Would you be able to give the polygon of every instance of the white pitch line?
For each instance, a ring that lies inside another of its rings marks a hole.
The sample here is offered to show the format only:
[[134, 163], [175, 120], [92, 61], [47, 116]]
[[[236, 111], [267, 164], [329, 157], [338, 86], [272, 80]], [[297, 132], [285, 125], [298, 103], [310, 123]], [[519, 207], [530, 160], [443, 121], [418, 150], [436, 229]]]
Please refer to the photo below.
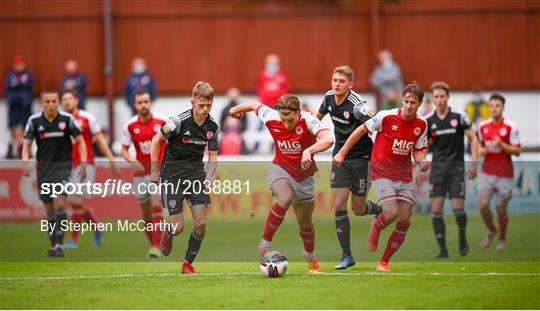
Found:
[[[195, 275], [184, 275], [177, 273], [158, 273], [136, 274], [124, 274], [102, 275], [72, 276], [49, 276], [27, 277], [0, 277], [0, 280], [5, 281], [28, 280], [60, 280], [93, 279], [131, 278], [140, 277], [187, 277], [210, 276], [229, 276], [252, 275], [263, 275], [259, 272], [225, 272], [223, 273], [199, 273]], [[331, 276], [540, 276], [540, 272], [492, 272], [470, 273], [451, 273], [429, 272], [424, 273], [388, 272], [384, 273], [378, 272], [353, 272], [349, 273], [329, 272], [323, 272], [315, 274], [305, 273], [299, 273], [291, 272], [286, 275], [300, 275]]]

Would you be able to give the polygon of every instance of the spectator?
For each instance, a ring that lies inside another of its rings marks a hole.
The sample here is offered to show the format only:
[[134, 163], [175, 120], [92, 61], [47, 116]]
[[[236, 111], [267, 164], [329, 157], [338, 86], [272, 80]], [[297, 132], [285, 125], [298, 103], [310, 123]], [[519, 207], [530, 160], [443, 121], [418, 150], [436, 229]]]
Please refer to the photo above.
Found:
[[[474, 132], [478, 135], [477, 130], [481, 122], [488, 119], [490, 117], [489, 110], [489, 105], [486, 101], [482, 96], [482, 92], [480, 86], [474, 86], [472, 90], [472, 96], [471, 100], [467, 103], [465, 107], [465, 111], [471, 122], [472, 128]], [[467, 141], [465, 151], [467, 154], [471, 154], [471, 145], [469, 141]]]
[[388, 50], [384, 49], [386, 50], [382, 50], [378, 53], [379, 63], [374, 70], [371, 76], [371, 83], [373, 87], [377, 90], [377, 95], [380, 101], [388, 97], [388, 93], [392, 90], [396, 92], [400, 92], [404, 86], [404, 82], [402, 76], [401, 70], [399, 65], [393, 61], [392, 53]]
[[248, 154], [247, 149], [244, 141], [242, 137], [241, 128], [241, 124], [240, 120], [228, 116], [224, 121], [223, 134], [220, 144], [219, 155], [239, 155]]
[[[229, 88], [227, 91], [226, 95], [228, 100], [228, 104], [224, 108], [221, 115], [220, 122], [220, 129], [224, 130], [225, 126], [225, 122], [228, 117], [229, 119], [229, 113], [230, 109], [238, 105], [239, 104], [238, 100], [240, 96], [240, 92], [238, 88]], [[240, 124], [240, 131], [243, 132], [247, 129], [247, 120], [248, 119], [244, 118], [241, 120], [239, 120]]]
[[388, 110], [401, 107], [401, 99], [399, 94], [396, 90], [390, 89], [388, 92], [386, 97], [380, 106], [380, 110]]
[[308, 103], [304, 101], [304, 102], [301, 103], [301, 111], [311, 113], [309, 114], [314, 114], [314, 111], [313, 111]]
[[423, 102], [419, 110], [419, 114], [423, 117], [427, 117], [434, 109], [434, 105], [432, 103], [429, 95], [428, 94], [430, 93], [427, 93], [424, 98]]
[[157, 97], [156, 85], [153, 76], [148, 73], [145, 60], [142, 58], [138, 57], [133, 59], [132, 64], [132, 73], [127, 79], [125, 85], [125, 92], [124, 92], [127, 104], [131, 109], [133, 114], [136, 114], [136, 111], [134, 107], [134, 95], [136, 91], [141, 90], [148, 90], [150, 94], [152, 102], [153, 100], [154, 102]]
[[482, 97], [482, 93], [480, 87], [475, 86], [472, 91], [472, 98], [466, 105], [465, 110], [472, 124], [477, 126], [479, 122], [489, 119], [489, 106], [485, 99]]
[[274, 54], [271, 54], [266, 57], [265, 64], [265, 68], [261, 70], [258, 76], [256, 90], [259, 101], [273, 109], [278, 99], [283, 95], [290, 92], [291, 87], [287, 76], [284, 71], [280, 69], [280, 61], [278, 56]]
[[62, 79], [61, 85], [62, 93], [66, 90], [74, 90], [77, 92], [79, 100], [78, 105], [78, 109], [85, 110], [86, 89], [88, 82], [87, 77], [79, 72], [77, 60], [71, 59], [66, 62], [65, 67], [65, 73]]
[[14, 60], [13, 70], [8, 73], [5, 78], [5, 91], [8, 108], [8, 124], [11, 134], [11, 139], [6, 157], [11, 159], [20, 158], [22, 149], [23, 133], [24, 127], [31, 114], [33, 94], [33, 85], [34, 81], [32, 73], [26, 67], [25, 58], [21, 55], [17, 55]]

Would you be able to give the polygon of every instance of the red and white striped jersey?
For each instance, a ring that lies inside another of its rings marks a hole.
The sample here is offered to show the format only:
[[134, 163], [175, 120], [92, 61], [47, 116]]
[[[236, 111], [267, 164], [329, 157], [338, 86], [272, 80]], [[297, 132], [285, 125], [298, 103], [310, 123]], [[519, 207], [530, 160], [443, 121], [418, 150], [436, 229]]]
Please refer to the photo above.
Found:
[[486, 149], [487, 153], [484, 160], [482, 170], [484, 173], [501, 177], [513, 177], [513, 168], [511, 156], [503, 152], [501, 148], [493, 142], [494, 137], [498, 136], [501, 141], [513, 146], [519, 146], [520, 142], [518, 130], [516, 126], [512, 121], [505, 119], [498, 123], [494, 123], [491, 119], [480, 123], [478, 134], [481, 145]]
[[381, 111], [363, 124], [365, 128], [369, 133], [378, 132], [375, 141], [371, 159], [372, 163], [371, 174], [371, 179], [374, 180], [386, 178], [395, 181], [403, 181], [408, 182], [412, 181], [412, 168], [411, 155], [414, 150], [422, 150], [427, 148], [427, 124], [426, 120], [418, 116], [411, 121], [404, 120], [400, 115], [402, 109], [396, 108], [396, 109]]
[[292, 130], [288, 130], [284, 125], [280, 118], [278, 111], [261, 104], [256, 111], [257, 116], [262, 120], [270, 132], [274, 141], [275, 151], [273, 162], [281, 167], [291, 175], [296, 181], [302, 181], [308, 177], [313, 176], [317, 169], [314, 163], [306, 170], [302, 170], [301, 165], [302, 154], [304, 150], [313, 145], [317, 139], [317, 134], [321, 131], [329, 129], [323, 125], [318, 119], [309, 113], [305, 112], [301, 112], [297, 126]]
[[[86, 146], [87, 158], [87, 162], [90, 164], [94, 164], [95, 158], [93, 148], [93, 140], [94, 136], [102, 131], [101, 127], [97, 120], [96, 116], [88, 111], [78, 109], [74, 111], [73, 115], [81, 131]], [[74, 167], [80, 163], [80, 157], [77, 146], [74, 142], [72, 145], [72, 162]]]
[[[144, 175], [150, 174], [151, 166], [151, 142], [153, 137], [161, 128], [166, 122], [167, 118], [156, 114], [152, 114], [152, 118], [146, 122], [142, 123], [137, 115], [130, 119], [124, 128], [122, 136], [122, 145], [129, 147], [133, 142], [136, 152], [136, 159], [142, 164], [145, 169]], [[161, 160], [165, 149], [165, 145], [164, 144], [160, 153], [160, 158]]]

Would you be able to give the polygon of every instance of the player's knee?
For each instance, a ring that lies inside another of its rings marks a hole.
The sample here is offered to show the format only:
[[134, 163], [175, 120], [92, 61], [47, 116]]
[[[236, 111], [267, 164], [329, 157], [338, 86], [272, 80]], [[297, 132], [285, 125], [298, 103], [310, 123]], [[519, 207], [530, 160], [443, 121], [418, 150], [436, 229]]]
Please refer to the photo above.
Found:
[[398, 215], [399, 214], [397, 210], [389, 209], [391, 210], [385, 211], [383, 212], [385, 217], [387, 221], [387, 223], [389, 223], [393, 222], [397, 219]]
[[500, 216], [506, 216], [507, 212], [507, 202], [502, 202], [501, 203], [502, 199], [497, 206], [496, 211], [497, 209], [497, 214]]
[[169, 234], [176, 235], [178, 235], [182, 233], [184, 229], [184, 223], [174, 223], [176, 224], [170, 227], [173, 230], [169, 230]]
[[353, 212], [356, 216], [360, 216], [364, 215], [366, 207], [365, 204], [365, 202], [360, 202], [358, 203], [353, 203], [351, 206], [351, 208]]
[[206, 229], [206, 219], [202, 219], [204, 220], [199, 220], [195, 222], [194, 228], [197, 233], [200, 234], [204, 234]]
[[498, 209], [501, 208], [506, 209], [508, 203], [510, 199], [509, 197], [500, 197], [498, 201], [497, 207]]
[[67, 200], [65, 196], [61, 195], [58, 196], [53, 199], [53, 201], [55, 209], [64, 209], [66, 206], [66, 202]]
[[336, 211], [346, 211], [347, 209], [347, 207], [346, 202], [338, 202], [334, 201], [333, 204], [333, 209]]
[[84, 200], [82, 196], [78, 195], [72, 195], [74, 196], [70, 196], [68, 201], [73, 205], [80, 205], [84, 203]]
[[283, 194], [283, 195], [277, 198], [277, 200], [278, 204], [284, 208], [289, 208], [293, 201], [293, 195], [291, 194]]

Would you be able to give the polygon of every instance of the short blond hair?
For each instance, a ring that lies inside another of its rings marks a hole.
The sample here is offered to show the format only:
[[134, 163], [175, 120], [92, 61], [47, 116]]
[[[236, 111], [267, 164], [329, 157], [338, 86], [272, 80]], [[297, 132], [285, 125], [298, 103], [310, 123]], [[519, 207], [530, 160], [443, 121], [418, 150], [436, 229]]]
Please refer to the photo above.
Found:
[[198, 81], [193, 88], [192, 93], [192, 97], [195, 98], [200, 99], [204, 99], [212, 102], [215, 94], [214, 90], [208, 82], [204, 81]]
[[350, 81], [354, 81], [354, 72], [350, 67], [346, 65], [336, 67], [333, 71], [333, 74], [338, 73], [345, 75], [349, 80]]

